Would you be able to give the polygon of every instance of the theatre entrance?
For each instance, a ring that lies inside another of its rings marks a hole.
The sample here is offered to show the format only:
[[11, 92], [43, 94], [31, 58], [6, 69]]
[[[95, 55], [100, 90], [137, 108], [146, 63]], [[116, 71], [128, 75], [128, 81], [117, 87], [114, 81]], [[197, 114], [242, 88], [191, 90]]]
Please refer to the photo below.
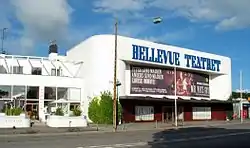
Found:
[[39, 115], [38, 110], [39, 112], [39, 106], [38, 102], [32, 101], [27, 101], [26, 106], [26, 112], [30, 119], [33, 120], [39, 120]]
[[174, 120], [174, 111], [173, 113], [174, 109], [173, 111], [174, 108], [171, 106], [163, 106], [162, 109], [162, 121], [165, 123], [172, 123]]

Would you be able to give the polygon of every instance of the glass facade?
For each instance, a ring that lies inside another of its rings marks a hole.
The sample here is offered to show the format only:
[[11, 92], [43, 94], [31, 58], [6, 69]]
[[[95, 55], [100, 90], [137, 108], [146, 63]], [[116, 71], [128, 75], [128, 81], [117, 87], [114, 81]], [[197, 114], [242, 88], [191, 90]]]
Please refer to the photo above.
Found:
[[[69, 104], [71, 109], [77, 105], [80, 105], [81, 95], [81, 89], [79, 88], [56, 87], [51, 87], [45, 86], [44, 89], [44, 94], [42, 95], [40, 91], [41, 91], [41, 87], [39, 90], [39, 86], [26, 86], [12, 85], [14, 86], [8, 85], [0, 85], [0, 112], [1, 112], [4, 106], [9, 103], [16, 107], [21, 107], [27, 114], [31, 118], [35, 119], [39, 119], [39, 102], [44, 101], [43, 107], [44, 109], [45, 114], [50, 112], [47, 110], [49, 105], [53, 102], [60, 99], [62, 100], [69, 101]], [[60, 103], [54, 103], [57, 108]], [[75, 98], [79, 98], [79, 100], [73, 99]], [[75, 91], [78, 90], [80, 91]]]

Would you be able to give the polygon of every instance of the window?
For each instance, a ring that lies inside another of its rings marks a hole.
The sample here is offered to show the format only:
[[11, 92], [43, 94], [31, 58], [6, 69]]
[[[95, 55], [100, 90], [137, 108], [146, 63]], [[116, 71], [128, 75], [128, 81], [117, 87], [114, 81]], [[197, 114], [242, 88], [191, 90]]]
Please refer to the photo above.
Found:
[[25, 97], [25, 86], [13, 86], [13, 98], [22, 99], [26, 98]]
[[63, 99], [68, 100], [68, 88], [57, 88], [57, 97], [58, 101], [59, 99]]
[[81, 89], [79, 88], [68, 88], [68, 96], [69, 100], [80, 101], [81, 99]]
[[211, 107], [193, 107], [193, 114], [192, 112], [193, 116], [193, 120], [206, 120], [204, 119], [210, 120], [211, 118]]
[[42, 68], [38, 67], [33, 67], [32, 70], [32, 75], [42, 75]]
[[150, 121], [154, 120], [154, 107], [152, 106], [135, 106], [135, 120], [138, 121]]
[[0, 88], [0, 98], [4, 98], [2, 99], [6, 98], [4, 99], [8, 98], [11, 98], [11, 86], [3, 85], [1, 85]]
[[29, 86], [27, 88], [27, 99], [39, 99], [39, 87]]
[[77, 108], [80, 107], [80, 103], [70, 103], [70, 111], [72, 111]]
[[13, 66], [12, 69], [13, 67], [12, 71], [13, 69], [13, 74], [23, 74], [23, 66]]
[[51, 70], [51, 75], [54, 76], [61, 76], [61, 69], [57, 69], [53, 68]]
[[44, 99], [48, 99], [55, 100], [56, 98], [56, 87], [45, 87], [44, 95]]

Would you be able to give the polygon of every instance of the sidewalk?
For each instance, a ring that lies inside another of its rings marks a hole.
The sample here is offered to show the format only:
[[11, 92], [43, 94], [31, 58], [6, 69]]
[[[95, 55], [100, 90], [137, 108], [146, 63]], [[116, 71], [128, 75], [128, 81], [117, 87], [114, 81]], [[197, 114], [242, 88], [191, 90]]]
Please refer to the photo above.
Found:
[[[57, 134], [65, 134], [69, 133], [73, 134], [88, 133], [94, 133], [112, 132], [113, 130], [113, 126], [111, 125], [100, 125], [90, 124], [89, 127], [77, 128], [71, 127], [73, 128], [55, 128], [49, 127], [43, 124], [35, 124], [33, 127], [29, 128], [6, 129], [0, 129], [0, 136], [15, 135], [26, 135]], [[133, 123], [123, 124], [118, 126], [117, 129], [118, 132], [134, 131], [143, 130], [150, 130], [163, 129], [167, 129], [176, 128], [174, 125], [160, 122], [159, 123], [155, 122], [154, 123], [150, 122], [152, 123]], [[204, 121], [188, 122], [180, 123], [178, 124], [178, 128], [199, 127], [216, 126], [228, 124], [240, 124], [240, 120], [235, 120], [233, 121]], [[250, 123], [250, 121], [245, 119], [244, 123]]]
[[[177, 128], [172, 123], [152, 122], [148, 123], [129, 123], [120, 125], [117, 127], [117, 131], [127, 131], [144, 130], [151, 130], [160, 129], [164, 129]], [[241, 123], [240, 120], [233, 120], [231, 121], [197, 121], [183, 122], [179, 122], [178, 124], [178, 128], [197, 127], [204, 127], [220, 125], [231, 124], [239, 124]], [[103, 130], [107, 131], [108, 130], [112, 131], [113, 130], [113, 126], [111, 125], [107, 126], [103, 125], [94, 125], [96, 126], [91, 125], [91, 127], [97, 127], [99, 130], [103, 131]], [[245, 120], [244, 123], [250, 123], [250, 120]]]

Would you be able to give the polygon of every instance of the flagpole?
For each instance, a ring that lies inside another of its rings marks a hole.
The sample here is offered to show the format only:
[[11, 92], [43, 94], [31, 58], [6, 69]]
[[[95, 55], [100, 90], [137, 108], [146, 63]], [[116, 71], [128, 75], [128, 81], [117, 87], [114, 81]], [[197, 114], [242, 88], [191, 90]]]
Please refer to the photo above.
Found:
[[178, 117], [177, 112], [177, 79], [176, 74], [177, 76], [176, 71], [176, 67], [174, 67], [174, 74], [175, 88], [175, 100], [174, 105], [175, 103], [174, 107], [175, 111], [175, 125], [177, 128], [178, 124], [178, 120], [177, 122]]

